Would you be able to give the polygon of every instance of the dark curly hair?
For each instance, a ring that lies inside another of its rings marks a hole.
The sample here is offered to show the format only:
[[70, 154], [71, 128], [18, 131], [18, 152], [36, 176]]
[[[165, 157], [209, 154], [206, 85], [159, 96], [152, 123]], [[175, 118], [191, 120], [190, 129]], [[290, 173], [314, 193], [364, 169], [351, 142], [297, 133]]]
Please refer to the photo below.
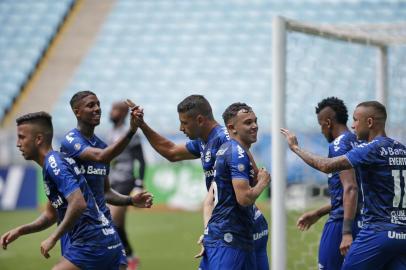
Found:
[[317, 114], [322, 110], [327, 107], [330, 107], [335, 113], [336, 120], [338, 123], [346, 125], [348, 120], [348, 112], [347, 108], [342, 100], [336, 97], [328, 97], [319, 102], [316, 108], [315, 109]]

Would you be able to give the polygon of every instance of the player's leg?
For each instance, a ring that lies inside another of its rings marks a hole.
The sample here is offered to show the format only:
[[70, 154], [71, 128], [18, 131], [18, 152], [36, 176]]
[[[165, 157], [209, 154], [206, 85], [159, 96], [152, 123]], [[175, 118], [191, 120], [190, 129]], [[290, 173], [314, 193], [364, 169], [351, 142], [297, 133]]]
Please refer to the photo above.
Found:
[[58, 263], [51, 269], [54, 270], [80, 270], [80, 268], [76, 266], [71, 262], [65, 258], [63, 256]]
[[[137, 269], [139, 262], [138, 258], [134, 256], [134, 252], [132, 247], [129, 241], [127, 233], [125, 226], [126, 219], [127, 207], [109, 205], [110, 210], [115, 228], [120, 238], [124, 248], [126, 255], [127, 256], [121, 259], [122, 263], [129, 267], [127, 269], [132, 270]], [[131, 191], [134, 187], [134, 183], [133, 179], [129, 179], [121, 182], [112, 182], [111, 185], [112, 189], [113, 189], [119, 193], [125, 195], [129, 195]]]
[[341, 221], [329, 221], [324, 226], [319, 246], [319, 255], [318, 259], [319, 269], [328, 270], [340, 270], [343, 262], [344, 258], [340, 253], [339, 247], [341, 243], [342, 235], [342, 225]]

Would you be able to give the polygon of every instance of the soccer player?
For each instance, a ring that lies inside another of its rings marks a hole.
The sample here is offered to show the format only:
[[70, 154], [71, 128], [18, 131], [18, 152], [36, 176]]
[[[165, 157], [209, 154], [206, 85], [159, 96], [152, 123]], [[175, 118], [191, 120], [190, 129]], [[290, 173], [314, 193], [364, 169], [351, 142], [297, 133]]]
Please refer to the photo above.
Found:
[[221, 146], [216, 155], [214, 178], [212, 184], [215, 201], [212, 215], [205, 231], [204, 242], [205, 252], [204, 259], [207, 269], [233, 269], [238, 270], [247, 269], [256, 269], [253, 235], [254, 212], [253, 205], [261, 193], [269, 186], [270, 174], [263, 168], [258, 171], [257, 178], [249, 154], [249, 147], [256, 142], [258, 129], [256, 116], [252, 109], [244, 103], [234, 103], [227, 108], [223, 114], [223, 119], [231, 138]]
[[[129, 195], [133, 189], [138, 192], [143, 190], [143, 183], [145, 168], [145, 161], [141, 143], [141, 139], [139, 135], [135, 134], [123, 152], [112, 161], [109, 176], [110, 184], [112, 189], [124, 195]], [[139, 259], [134, 254], [134, 252], [129, 242], [125, 228], [125, 219], [127, 207], [125, 206], [119, 206], [109, 205], [113, 221], [121, 239], [127, 255], [128, 267], [129, 270], [136, 269]], [[110, 112], [110, 119], [114, 125], [112, 130], [110, 131], [108, 140], [109, 144], [113, 144], [125, 135], [127, 131], [125, 125], [125, 121], [129, 110], [127, 105], [123, 102], [114, 102]], [[138, 173], [136, 180], [134, 176], [134, 168], [135, 162], [138, 162]]]
[[[113, 221], [111, 215], [106, 203], [119, 206], [125, 206], [132, 205], [138, 207], [151, 207], [152, 203], [152, 195], [146, 192], [142, 192], [131, 196], [122, 195], [111, 189], [108, 178], [109, 170], [109, 164], [115, 157], [121, 153], [131, 140], [136, 131], [136, 127], [135, 118], [131, 118], [129, 131], [113, 144], [108, 146], [98, 137], [94, 133], [94, 129], [100, 122], [101, 111], [99, 101], [96, 95], [90, 91], [80, 91], [73, 95], [70, 101], [71, 107], [77, 119], [77, 127], [69, 132], [61, 143], [61, 151], [65, 153], [76, 161], [84, 175], [96, 200], [98, 206], [109, 221]], [[124, 255], [121, 261], [122, 265], [127, 265], [127, 260]], [[65, 243], [63, 240], [62, 249], [64, 249]]]
[[[318, 263], [320, 268], [327, 270], [336, 269], [341, 269], [344, 257], [360, 228], [357, 226], [361, 224], [359, 212], [357, 208], [358, 196], [358, 186], [354, 170], [351, 169], [329, 174], [328, 183], [331, 200], [330, 204], [319, 209], [305, 213], [298, 219], [297, 225], [300, 230], [306, 230], [312, 226], [322, 216], [329, 213], [330, 215], [324, 227], [320, 242]], [[321, 132], [329, 143], [329, 150], [328, 157], [334, 157], [342, 155], [346, 153], [357, 145], [357, 140], [355, 135], [347, 127], [348, 114], [347, 109], [343, 101], [335, 97], [329, 97], [319, 102], [316, 111], [318, 122], [321, 128]], [[348, 230], [343, 230], [343, 223], [347, 224], [344, 226]]]
[[74, 160], [59, 152], [52, 150], [53, 127], [50, 115], [44, 112], [37, 112], [22, 116], [17, 119], [17, 146], [26, 160], [32, 160], [39, 164], [42, 168], [45, 193], [49, 200], [44, 211], [36, 220], [31, 223], [20, 226], [4, 234], [0, 241], [4, 249], [12, 242], [23, 235], [37, 232], [47, 229], [56, 222], [58, 223], [56, 230], [45, 240], [41, 244], [41, 253], [46, 258], [50, 257], [49, 252], [64, 233], [69, 237], [70, 245], [65, 250], [61, 259], [53, 268], [58, 270], [95, 269], [119, 269], [119, 261], [122, 249], [119, 237], [109, 222], [99, 210], [84, 177], [81, 173]]
[[[170, 161], [173, 162], [200, 158], [205, 176], [206, 187], [208, 192], [203, 204], [203, 214], [204, 228], [206, 228], [214, 206], [213, 190], [211, 186], [214, 174], [214, 165], [216, 157], [216, 153], [222, 144], [230, 139], [226, 128], [222, 126], [214, 119], [211, 106], [205, 97], [201, 95], [190, 95], [180, 102], [177, 107], [180, 123], [180, 130], [191, 140], [184, 144], [176, 144], [165, 138], [156, 132], [144, 121], [141, 122], [140, 128], [153, 148], [161, 155]], [[269, 269], [269, 263], [267, 255], [268, 225], [266, 220], [260, 211], [255, 206], [255, 220], [253, 236], [255, 239], [255, 250], [258, 270], [262, 270]], [[204, 260], [202, 260], [199, 269], [205, 270]], [[204, 252], [204, 248], [196, 257], [201, 257]], [[200, 245], [203, 237], [199, 239]]]
[[[287, 129], [281, 129], [282, 134], [286, 136], [290, 149], [311, 166], [323, 172], [328, 173], [356, 168], [360, 176], [364, 204], [363, 209], [363, 227], [352, 244], [346, 256], [342, 269], [390, 269], [386, 265], [401, 258], [406, 252], [406, 203], [405, 192], [406, 160], [406, 147], [397, 141], [386, 136], [385, 125], [387, 115], [385, 107], [377, 101], [367, 101], [357, 105], [353, 115], [353, 123], [352, 127], [355, 131], [358, 140], [366, 141], [348, 152], [344, 155], [330, 158], [324, 158], [309, 152], [299, 147], [296, 136]], [[401, 269], [397, 266], [392, 269]]]

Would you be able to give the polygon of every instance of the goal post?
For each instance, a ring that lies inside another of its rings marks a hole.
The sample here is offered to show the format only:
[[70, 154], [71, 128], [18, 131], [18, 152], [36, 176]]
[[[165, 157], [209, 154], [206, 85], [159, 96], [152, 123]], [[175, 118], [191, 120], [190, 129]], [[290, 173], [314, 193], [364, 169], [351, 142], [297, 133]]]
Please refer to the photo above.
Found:
[[[370, 48], [376, 48], [375, 87], [375, 99], [388, 106], [388, 47], [392, 45], [406, 44], [406, 36], [392, 36], [384, 35], [382, 31], [378, 33], [373, 33], [369, 30], [385, 30], [385, 26], [381, 25], [316, 25], [292, 20], [279, 16], [273, 17], [272, 42], [272, 59], [271, 128], [272, 139], [271, 162], [272, 184], [271, 199], [271, 268], [274, 270], [282, 270], [286, 269], [287, 257], [287, 236], [286, 232], [287, 220], [287, 214], [285, 202], [287, 188], [286, 143], [279, 129], [287, 126], [286, 113], [286, 87], [288, 78], [287, 71], [287, 49], [288, 43], [287, 34], [290, 32], [295, 32], [324, 39], [334, 40], [344, 42], [351, 44], [364, 45]], [[404, 29], [406, 29], [405, 25], [399, 25]]]

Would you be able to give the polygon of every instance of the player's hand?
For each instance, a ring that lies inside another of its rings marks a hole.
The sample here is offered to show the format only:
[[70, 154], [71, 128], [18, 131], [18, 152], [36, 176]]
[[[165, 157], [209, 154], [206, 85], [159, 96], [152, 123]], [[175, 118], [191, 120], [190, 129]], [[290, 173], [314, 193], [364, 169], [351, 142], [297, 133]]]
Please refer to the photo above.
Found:
[[4, 250], [6, 250], [8, 245], [9, 244], [14, 241], [19, 237], [21, 236], [21, 235], [18, 228], [15, 228], [3, 234], [0, 239], [0, 242]]
[[125, 102], [130, 109], [131, 113], [130, 124], [130, 128], [135, 132], [136, 130], [143, 122], [144, 113], [143, 108], [137, 105], [129, 99], [128, 98]]
[[41, 253], [44, 257], [48, 259], [50, 256], [48, 252], [54, 247], [57, 241], [57, 240], [53, 239], [55, 238], [51, 236], [49, 237], [41, 243], [40, 249]]
[[261, 182], [267, 185], [270, 183], [271, 179], [270, 173], [264, 168], [260, 168], [258, 171], [257, 178], [259, 183], [260, 182]]
[[341, 255], [345, 256], [348, 252], [353, 241], [353, 239], [352, 234], [348, 234], [343, 234], [342, 239], [340, 246], [340, 251]]
[[312, 225], [318, 221], [320, 217], [314, 211], [310, 211], [303, 214], [297, 221], [297, 226], [300, 231], [305, 231], [309, 229]]
[[203, 256], [205, 251], [204, 245], [203, 244], [203, 240], [204, 236], [202, 235], [201, 235], [198, 240], [197, 242], [198, 246], [199, 244], [201, 249], [200, 251], [196, 256], [195, 254], [194, 258], [199, 258]]
[[289, 147], [294, 153], [298, 146], [298, 141], [296, 135], [288, 130], [288, 129], [281, 128], [280, 131], [285, 137], [289, 146]]
[[131, 196], [132, 204], [134, 206], [140, 208], [149, 208], [152, 206], [153, 202], [153, 195], [150, 193], [146, 191], [143, 191], [141, 192]]

